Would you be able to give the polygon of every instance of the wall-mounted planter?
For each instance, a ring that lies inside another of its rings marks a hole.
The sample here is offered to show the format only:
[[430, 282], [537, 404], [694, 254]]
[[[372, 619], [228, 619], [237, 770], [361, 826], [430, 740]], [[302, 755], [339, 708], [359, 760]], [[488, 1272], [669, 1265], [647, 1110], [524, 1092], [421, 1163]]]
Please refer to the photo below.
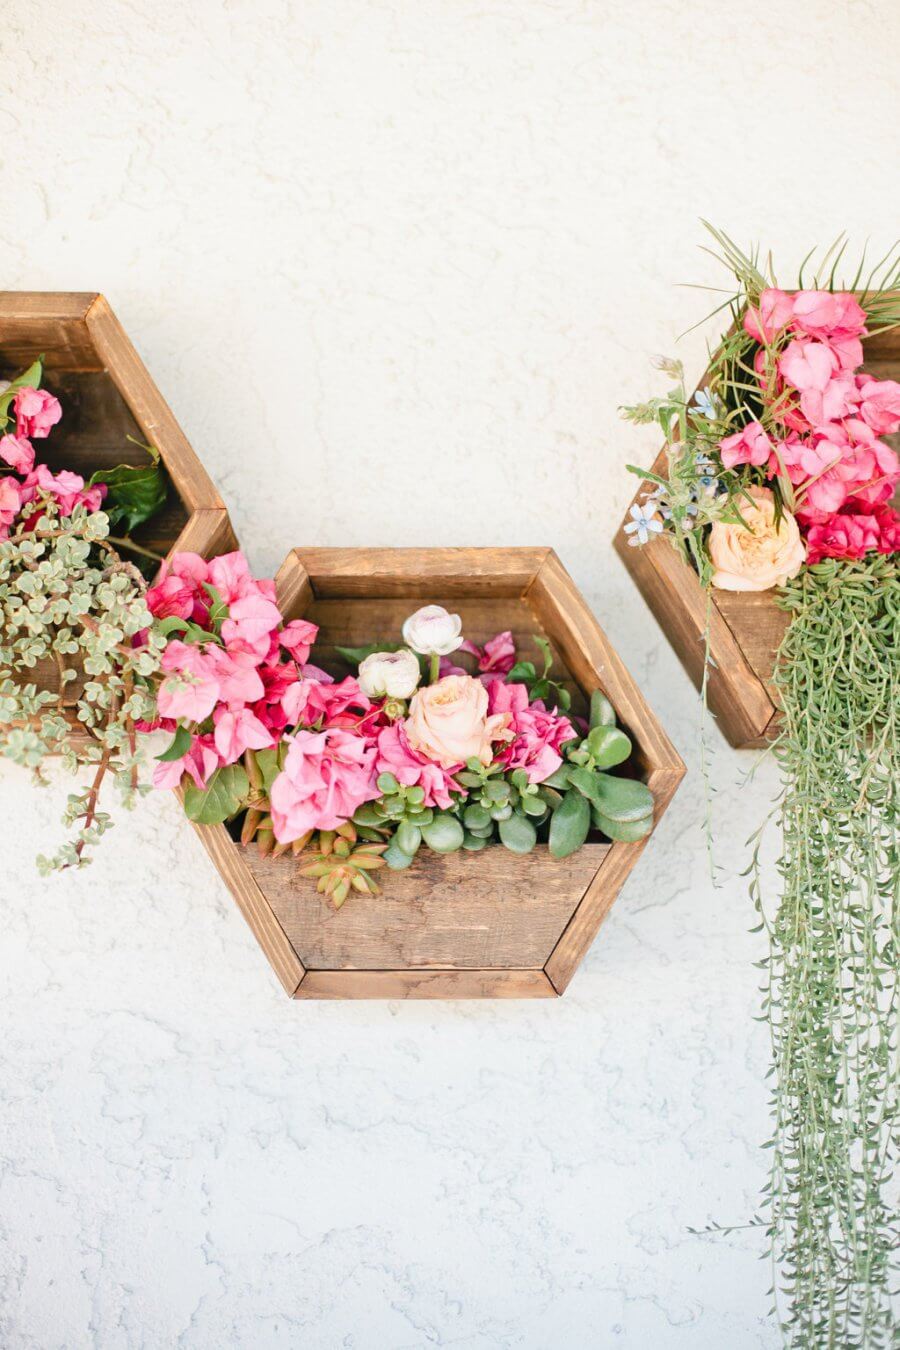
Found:
[[[630, 547], [624, 528], [628, 515], [614, 538], [615, 547], [696, 687], [701, 687], [704, 663], [704, 638], [709, 603], [711, 661], [707, 686], [708, 703], [729, 743], [736, 748], [762, 748], [777, 736], [778, 710], [772, 678], [776, 652], [786, 629], [789, 617], [776, 604], [773, 592], [741, 593], [712, 589], [707, 597], [694, 571], [680, 557], [668, 539], [659, 538], [642, 547]], [[880, 378], [900, 379], [900, 331], [892, 330], [866, 339], [864, 370]], [[651, 471], [666, 475], [666, 453], [662, 450]], [[637, 503], [653, 485], [645, 481], [634, 496]], [[699, 387], [709, 384], [705, 376]]]
[[[385, 875], [383, 894], [370, 898], [355, 895], [339, 910], [332, 909], [289, 855], [274, 859], [237, 845], [226, 827], [197, 826], [198, 832], [287, 992], [298, 998], [369, 998], [552, 997], [563, 993], [644, 844], [594, 842], [560, 863], [543, 848], [519, 857], [497, 845], [477, 854], [420, 855], [409, 871]], [[553, 551], [545, 549], [304, 549], [291, 552], [277, 577], [279, 603], [286, 618], [307, 617], [320, 626], [315, 659], [336, 673], [347, 673], [333, 649], [395, 634], [405, 617], [427, 599], [461, 613], [465, 635], [478, 643], [506, 628], [512, 629], [521, 655], [537, 656], [533, 634], [547, 636], [579, 712], [593, 688], [604, 689], [635, 748], [628, 770], [650, 784], [659, 820], [684, 774], [683, 764]]]
[[[0, 379], [17, 375], [41, 354], [44, 362], [43, 386], [61, 400], [63, 419], [40, 444], [40, 456], [55, 473], [66, 468], [89, 478], [95, 471], [121, 464], [146, 464], [146, 454], [127, 437], [156, 446], [171, 480], [166, 508], [134, 533], [136, 543], [165, 556], [177, 550], [192, 550], [207, 558], [237, 547], [225, 505], [105, 298], [97, 293], [0, 292]], [[38, 686], [55, 688], [58, 677], [54, 663], [36, 666], [33, 677]]]

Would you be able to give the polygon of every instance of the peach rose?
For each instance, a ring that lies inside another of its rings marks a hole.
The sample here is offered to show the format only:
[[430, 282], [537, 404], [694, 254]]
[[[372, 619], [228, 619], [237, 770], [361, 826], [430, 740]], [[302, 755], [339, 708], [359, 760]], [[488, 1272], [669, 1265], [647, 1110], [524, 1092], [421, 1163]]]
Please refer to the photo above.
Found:
[[709, 541], [710, 556], [715, 569], [712, 579], [713, 586], [730, 591], [762, 591], [784, 583], [797, 575], [806, 558], [806, 552], [796, 520], [790, 513], [783, 512], [777, 531], [775, 524], [775, 499], [770, 489], [753, 487], [748, 490], [752, 505], [743, 497], [736, 503], [746, 524], [717, 522], [712, 525]]
[[451, 675], [418, 690], [412, 698], [409, 716], [404, 724], [407, 737], [412, 747], [428, 758], [447, 768], [464, 763], [470, 758], [476, 758], [486, 765], [493, 758], [492, 741], [512, 739], [512, 733], [506, 730], [509, 718], [506, 712], [488, 716], [488, 693], [481, 681], [466, 675]]

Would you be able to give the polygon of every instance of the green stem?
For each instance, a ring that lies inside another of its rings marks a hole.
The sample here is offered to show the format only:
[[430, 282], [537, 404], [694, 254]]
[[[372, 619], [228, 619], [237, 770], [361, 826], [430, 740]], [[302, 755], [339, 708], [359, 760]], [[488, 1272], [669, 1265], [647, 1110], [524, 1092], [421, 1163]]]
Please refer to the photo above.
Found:
[[432, 653], [430, 657], [430, 664], [429, 683], [433, 684], [438, 681], [440, 672], [440, 655], [437, 653]]
[[164, 555], [158, 553], [143, 546], [136, 544], [133, 540], [128, 537], [121, 537], [110, 535], [105, 537], [109, 543], [119, 548], [124, 548], [140, 555], [161, 563], [165, 560]]

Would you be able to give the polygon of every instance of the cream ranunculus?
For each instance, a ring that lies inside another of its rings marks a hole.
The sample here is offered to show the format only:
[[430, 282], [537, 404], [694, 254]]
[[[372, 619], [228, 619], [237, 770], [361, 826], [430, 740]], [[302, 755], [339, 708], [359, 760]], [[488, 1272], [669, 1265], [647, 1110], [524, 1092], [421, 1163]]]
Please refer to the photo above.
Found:
[[403, 639], [414, 652], [425, 655], [447, 655], [462, 646], [461, 621], [459, 615], [451, 614], [441, 606], [430, 605], [419, 609], [405, 621], [402, 629]]
[[709, 541], [709, 554], [714, 567], [712, 585], [720, 589], [735, 591], [762, 591], [784, 583], [798, 574], [806, 558], [806, 552], [796, 520], [790, 513], [783, 512], [777, 528], [775, 522], [775, 501], [772, 491], [764, 488], [749, 488], [752, 505], [743, 497], [736, 503], [746, 524], [717, 522], [712, 525]]
[[375, 699], [386, 697], [394, 699], [409, 699], [415, 691], [421, 678], [419, 660], [410, 650], [402, 649], [395, 652], [376, 652], [366, 657], [359, 666], [358, 683], [368, 697]]
[[451, 675], [418, 690], [410, 706], [410, 714], [404, 725], [410, 746], [447, 769], [475, 757], [486, 765], [493, 759], [492, 742], [510, 740], [512, 734], [507, 730], [508, 714], [502, 713], [488, 716], [488, 693], [481, 681], [469, 676]]

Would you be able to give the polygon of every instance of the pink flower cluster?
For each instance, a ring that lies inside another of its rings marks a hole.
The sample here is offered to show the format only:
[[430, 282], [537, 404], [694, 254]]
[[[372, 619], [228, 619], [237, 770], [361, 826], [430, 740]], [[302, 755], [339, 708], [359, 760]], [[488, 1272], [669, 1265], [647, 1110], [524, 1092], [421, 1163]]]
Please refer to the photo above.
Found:
[[[236, 763], [247, 752], [286, 744], [283, 766], [269, 790], [274, 837], [286, 844], [315, 829], [332, 829], [352, 816], [361, 804], [379, 798], [378, 776], [390, 772], [403, 787], [421, 786], [426, 807], [450, 808], [454, 794], [467, 795], [455, 778], [465, 764], [446, 765], [412, 744], [407, 719], [388, 720], [383, 700], [371, 702], [353, 677], [337, 683], [308, 661], [318, 628], [302, 619], [283, 623], [271, 581], [253, 579], [244, 555], [235, 552], [207, 562], [194, 553], [177, 553], [163, 566], [146, 599], [155, 619], [168, 621], [169, 640], [162, 656], [163, 677], [157, 693], [158, 720], [143, 729], [188, 730], [191, 744], [178, 759], [158, 762], [153, 777], [157, 788], [177, 787], [186, 775], [201, 789], [219, 767]], [[423, 690], [446, 711], [445, 684], [456, 682], [478, 692], [498, 727], [495, 759], [507, 769], [523, 768], [531, 782], [542, 782], [561, 764], [560, 746], [575, 734], [569, 719], [529, 700], [525, 685], [504, 683], [501, 667], [509, 671], [516, 656], [511, 634], [505, 633], [475, 651], [487, 692], [469, 676], [449, 678]]]
[[[22, 386], [11, 400], [16, 419], [16, 432], [0, 436], [0, 460], [13, 471], [13, 475], [5, 474], [0, 478], [0, 539], [8, 538], [11, 527], [22, 512], [42, 493], [55, 500], [61, 516], [70, 515], [76, 506], [83, 505], [90, 511], [98, 511], [106, 494], [106, 485], [98, 484], [87, 487], [82, 475], [66, 470], [54, 475], [45, 463], [37, 463], [32, 440], [46, 438], [53, 426], [60, 420], [62, 413], [59, 401], [46, 391]], [[41, 513], [40, 509], [30, 513], [28, 522], [35, 522]]]
[[772, 288], [762, 292], [758, 307], [749, 308], [743, 326], [761, 345], [754, 361], [775, 422], [784, 428], [784, 435], [773, 437], [756, 421], [720, 442], [721, 457], [726, 469], [746, 464], [763, 469], [767, 478], [786, 477], [799, 500], [796, 516], [808, 539], [810, 563], [825, 557], [862, 557], [868, 551], [897, 552], [900, 518], [888, 504], [900, 480], [900, 458], [881, 438], [900, 430], [900, 382], [877, 379], [860, 371], [867, 316], [853, 294], [804, 290], [791, 294]]
[[[353, 722], [371, 706], [352, 679], [336, 686], [326, 674], [307, 665], [317, 627], [302, 619], [283, 624], [272, 580], [254, 580], [245, 557], [237, 551], [206, 562], [195, 553], [176, 553], [162, 568], [146, 599], [155, 618], [184, 620], [184, 637], [171, 637], [162, 656], [163, 679], [157, 694], [158, 725], [172, 731], [181, 723], [192, 733], [191, 746], [181, 758], [157, 764], [153, 781], [160, 787], [178, 786], [185, 772], [202, 788], [217, 767], [237, 762], [246, 751], [271, 747], [297, 722], [335, 724], [354, 707]], [[196, 626], [210, 634], [208, 641], [197, 637]]]

